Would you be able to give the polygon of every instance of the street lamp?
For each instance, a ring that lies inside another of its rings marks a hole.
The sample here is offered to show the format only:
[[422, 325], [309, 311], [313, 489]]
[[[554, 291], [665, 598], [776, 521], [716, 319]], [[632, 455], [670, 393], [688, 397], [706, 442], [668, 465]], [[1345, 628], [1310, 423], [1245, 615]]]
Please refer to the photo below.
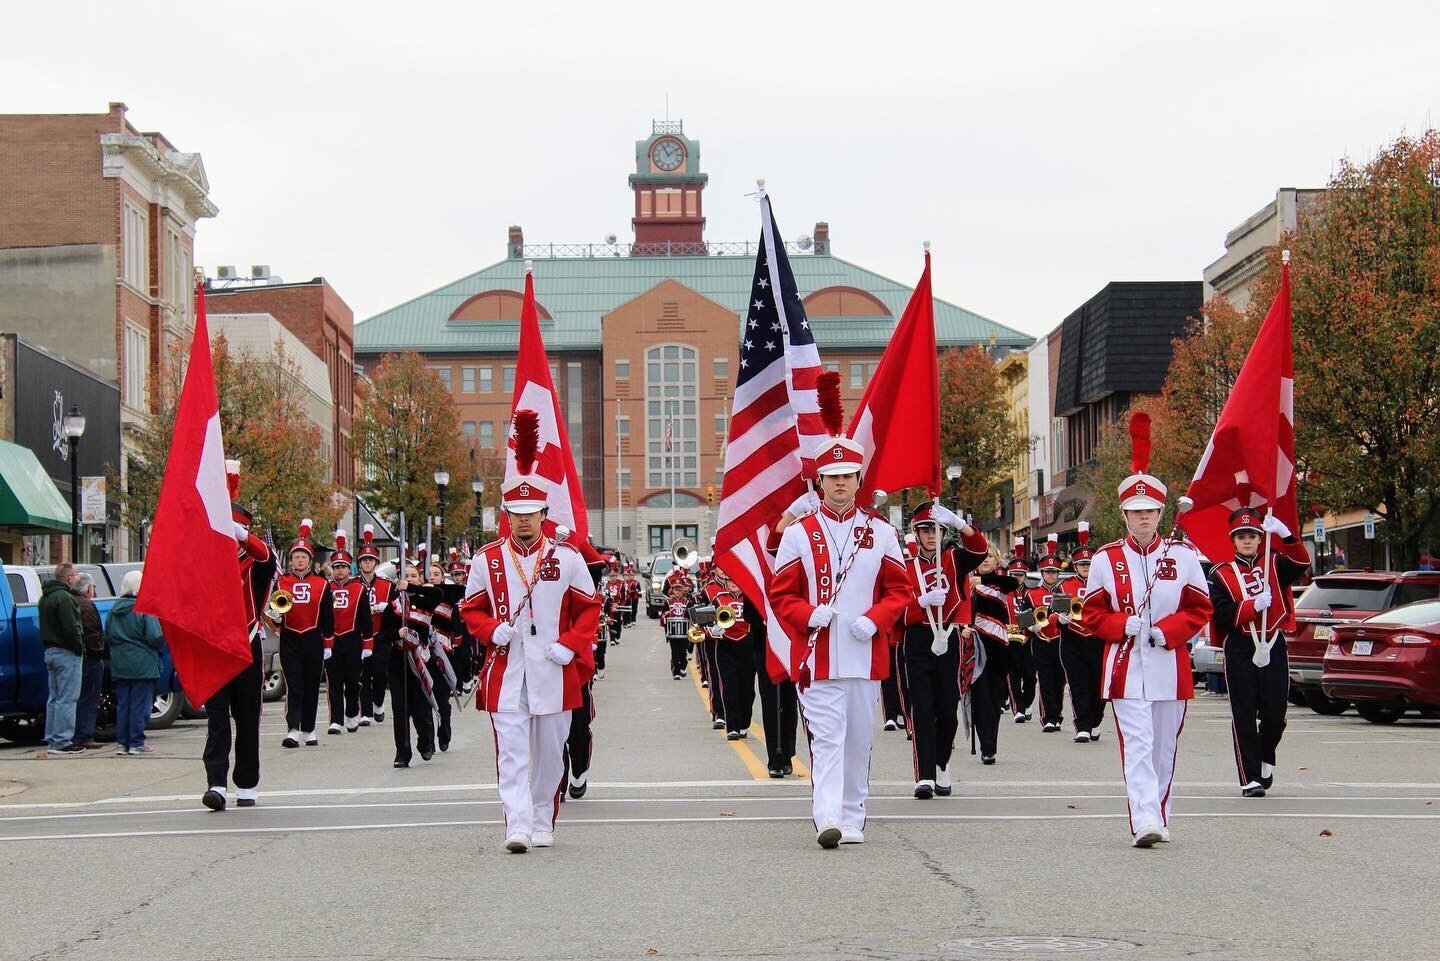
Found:
[[470, 520], [470, 525], [476, 532], [476, 549], [484, 539], [483, 516], [483, 504], [484, 482], [477, 478], [472, 478], [471, 488], [475, 498], [475, 504], [474, 513]]
[[77, 406], [72, 404], [71, 409], [63, 417], [62, 428], [68, 442], [71, 467], [71, 496], [72, 518], [71, 563], [80, 563], [80, 501], [78, 459], [78, 445], [86, 427], [86, 419]]
[[444, 517], [446, 509], [446, 492], [449, 482], [449, 473], [443, 468], [437, 468], [433, 476], [438, 492], [439, 513], [436, 524], [438, 536], [439, 557], [443, 559], [446, 555], [446, 546], [444, 528]]

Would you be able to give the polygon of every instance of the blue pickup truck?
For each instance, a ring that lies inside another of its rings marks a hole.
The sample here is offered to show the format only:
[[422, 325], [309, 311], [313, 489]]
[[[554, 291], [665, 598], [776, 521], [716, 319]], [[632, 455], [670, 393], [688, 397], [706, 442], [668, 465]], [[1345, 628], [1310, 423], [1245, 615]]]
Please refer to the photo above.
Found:
[[[0, 738], [23, 743], [36, 743], [43, 739], [45, 706], [48, 698], [48, 681], [38, 623], [38, 604], [41, 583], [52, 575], [54, 568], [5, 565], [0, 587]], [[189, 708], [168, 655], [165, 650], [149, 729], [168, 727]], [[108, 616], [121, 580], [128, 571], [139, 568], [139, 564], [79, 565], [80, 570], [90, 575], [96, 587], [96, 605], [103, 622]], [[107, 660], [97, 721], [97, 733], [110, 734], [114, 723], [114, 702], [111, 694]]]

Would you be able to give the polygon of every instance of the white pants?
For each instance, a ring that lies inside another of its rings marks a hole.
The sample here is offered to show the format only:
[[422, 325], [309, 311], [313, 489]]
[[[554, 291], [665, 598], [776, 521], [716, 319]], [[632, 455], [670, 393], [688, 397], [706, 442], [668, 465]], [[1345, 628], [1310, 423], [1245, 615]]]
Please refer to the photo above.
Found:
[[1185, 700], [1152, 701], [1132, 698], [1111, 701], [1116, 720], [1127, 792], [1131, 834], [1144, 827], [1168, 826], [1171, 803], [1171, 793], [1178, 750], [1178, 740], [1188, 704]]
[[810, 739], [812, 786], [812, 814], [817, 830], [833, 823], [845, 828], [863, 829], [865, 822], [865, 801], [868, 795], [870, 757], [881, 682], [861, 677], [814, 681], [799, 697], [804, 723]]
[[514, 833], [532, 835], [537, 831], [553, 831], [564, 777], [564, 751], [571, 724], [570, 711], [535, 716], [523, 709], [515, 711], [494, 712], [490, 715], [495, 734], [498, 790], [504, 814], [507, 835]]

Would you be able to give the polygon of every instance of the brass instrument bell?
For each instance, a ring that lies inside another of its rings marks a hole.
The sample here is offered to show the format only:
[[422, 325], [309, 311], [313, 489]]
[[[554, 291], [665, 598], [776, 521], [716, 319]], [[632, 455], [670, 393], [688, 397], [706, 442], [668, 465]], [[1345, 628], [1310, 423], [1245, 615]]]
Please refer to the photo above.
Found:
[[727, 605], [722, 605], [717, 608], [715, 616], [715, 626], [723, 630], [727, 630], [734, 626], [737, 619], [733, 609]]
[[281, 589], [273, 592], [269, 599], [268, 604], [271, 610], [278, 614], [286, 614], [294, 605], [294, 598], [288, 591]]

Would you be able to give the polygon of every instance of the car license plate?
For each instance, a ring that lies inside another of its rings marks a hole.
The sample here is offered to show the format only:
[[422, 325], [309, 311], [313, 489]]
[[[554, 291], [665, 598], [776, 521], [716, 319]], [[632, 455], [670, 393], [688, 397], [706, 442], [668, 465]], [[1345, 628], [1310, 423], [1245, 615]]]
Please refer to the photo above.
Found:
[[1334, 633], [1333, 626], [1320, 625], [1315, 627], [1314, 636], [1315, 641], [1328, 641], [1334, 638]]
[[1351, 654], [1359, 656], [1366, 656], [1372, 653], [1373, 642], [1366, 640], [1357, 640], [1352, 643]]

